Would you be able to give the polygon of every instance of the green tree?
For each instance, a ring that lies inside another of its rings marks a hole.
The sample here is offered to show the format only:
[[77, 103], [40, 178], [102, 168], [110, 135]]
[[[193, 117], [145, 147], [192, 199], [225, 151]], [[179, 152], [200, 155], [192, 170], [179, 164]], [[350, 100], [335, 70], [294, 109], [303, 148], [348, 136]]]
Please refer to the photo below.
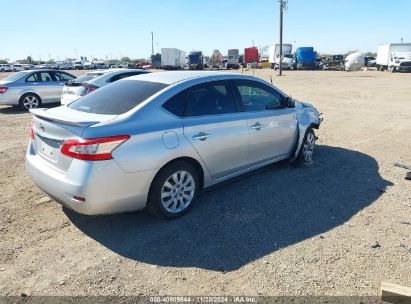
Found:
[[33, 61], [31, 56], [29, 56], [26, 58], [27, 62], [31, 64]]
[[121, 58], [121, 62], [127, 63], [125, 62], [131, 62], [131, 59], [128, 57], [126, 56]]
[[365, 52], [365, 56], [376, 57], [377, 55], [377, 53], [373, 52], [367, 52], [366, 54]]
[[8, 62], [6, 60], [2, 59], [0, 59], [0, 64], [7, 64]]

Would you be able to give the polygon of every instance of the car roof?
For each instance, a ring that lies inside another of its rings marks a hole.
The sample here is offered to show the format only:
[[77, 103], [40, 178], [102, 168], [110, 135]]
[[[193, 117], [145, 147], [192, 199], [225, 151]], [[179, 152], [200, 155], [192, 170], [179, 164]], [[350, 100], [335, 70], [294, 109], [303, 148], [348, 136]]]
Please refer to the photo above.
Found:
[[224, 79], [231, 78], [240, 78], [249, 79], [249, 77], [244, 76], [240, 74], [208, 71], [168, 71], [166, 72], [157, 72], [134, 76], [126, 78], [129, 80], [137, 80], [153, 82], [162, 83], [170, 85], [175, 83], [184, 81], [188, 80], [206, 78]]
[[23, 72], [29, 73], [34, 72], [63, 72], [68, 73], [65, 71], [63, 71], [55, 69], [33, 69], [35, 70], [30, 70], [20, 71]]
[[104, 74], [110, 74], [108, 73], [115, 75], [113, 74], [118, 74], [132, 72], [136, 72], [149, 73], [149, 71], [142, 69], [129, 69], [120, 68], [116, 69], [102, 70], [99, 72], [104, 71]]

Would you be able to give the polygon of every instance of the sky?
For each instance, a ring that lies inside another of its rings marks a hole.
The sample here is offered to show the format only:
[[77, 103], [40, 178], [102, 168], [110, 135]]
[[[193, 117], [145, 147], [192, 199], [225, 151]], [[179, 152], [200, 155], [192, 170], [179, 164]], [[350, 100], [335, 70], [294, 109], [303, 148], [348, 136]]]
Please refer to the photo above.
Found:
[[[35, 60], [78, 58], [82, 56], [106, 59], [128, 56], [132, 58], [148, 58], [151, 54], [151, 31], [154, 31], [154, 47], [156, 52], [163, 47], [178, 48], [185, 51], [201, 50], [208, 55], [215, 49], [219, 49], [225, 55], [229, 48], [245, 49], [253, 44], [260, 48], [277, 43], [279, 39], [279, 12], [277, 0], [74, 0], [67, 1], [44, 0], [33, 1], [2, 1], [0, 24], [3, 33], [0, 43], [0, 58], [8, 58], [12, 61], [25, 58], [30, 55]], [[404, 41], [411, 42], [411, 0], [289, 0], [287, 10], [284, 15], [284, 43], [292, 43], [294, 47], [305, 46], [312, 46], [321, 53], [344, 53], [351, 50], [357, 50], [361, 52], [376, 51], [379, 44]]]

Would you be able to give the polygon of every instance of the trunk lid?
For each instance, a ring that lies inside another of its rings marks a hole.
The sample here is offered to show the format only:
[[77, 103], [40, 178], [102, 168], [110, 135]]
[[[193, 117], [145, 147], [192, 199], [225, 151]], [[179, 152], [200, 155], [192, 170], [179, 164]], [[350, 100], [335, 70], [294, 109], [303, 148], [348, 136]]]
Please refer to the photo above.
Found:
[[34, 151], [38, 155], [51, 166], [61, 172], [67, 171], [73, 159], [62, 154], [61, 147], [66, 139], [72, 139], [81, 138], [85, 129], [96, 124], [114, 119], [117, 115], [106, 115], [92, 114], [78, 111], [63, 107], [59, 107], [52, 109], [34, 109], [29, 111], [33, 114], [33, 129], [35, 134], [35, 138], [33, 142]]

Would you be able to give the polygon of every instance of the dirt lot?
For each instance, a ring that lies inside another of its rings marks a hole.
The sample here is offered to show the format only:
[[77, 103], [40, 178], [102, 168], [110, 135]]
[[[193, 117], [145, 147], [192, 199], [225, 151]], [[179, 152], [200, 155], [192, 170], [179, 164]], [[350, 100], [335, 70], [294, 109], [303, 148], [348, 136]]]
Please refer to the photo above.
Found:
[[294, 167], [286, 162], [274, 165], [220, 186], [203, 194], [198, 203], [186, 217], [171, 221], [163, 221], [152, 218], [144, 212], [98, 217], [88, 217], [75, 214], [47, 198], [32, 184], [25, 171], [24, 161], [30, 115], [5, 106], [0, 107], [0, 295], [18, 295], [22, 292], [33, 295], [311, 295], [377, 295], [381, 279], [411, 287], [411, 183], [404, 180], [405, 170], [392, 166], [395, 161], [411, 162], [411, 74], [393, 74], [373, 71], [351, 72], [285, 72], [286, 76], [278, 77], [271, 70], [260, 70], [255, 75], [268, 80], [271, 73], [276, 85], [296, 98], [313, 103], [324, 115], [325, 120], [320, 131], [314, 166], [307, 168]]

